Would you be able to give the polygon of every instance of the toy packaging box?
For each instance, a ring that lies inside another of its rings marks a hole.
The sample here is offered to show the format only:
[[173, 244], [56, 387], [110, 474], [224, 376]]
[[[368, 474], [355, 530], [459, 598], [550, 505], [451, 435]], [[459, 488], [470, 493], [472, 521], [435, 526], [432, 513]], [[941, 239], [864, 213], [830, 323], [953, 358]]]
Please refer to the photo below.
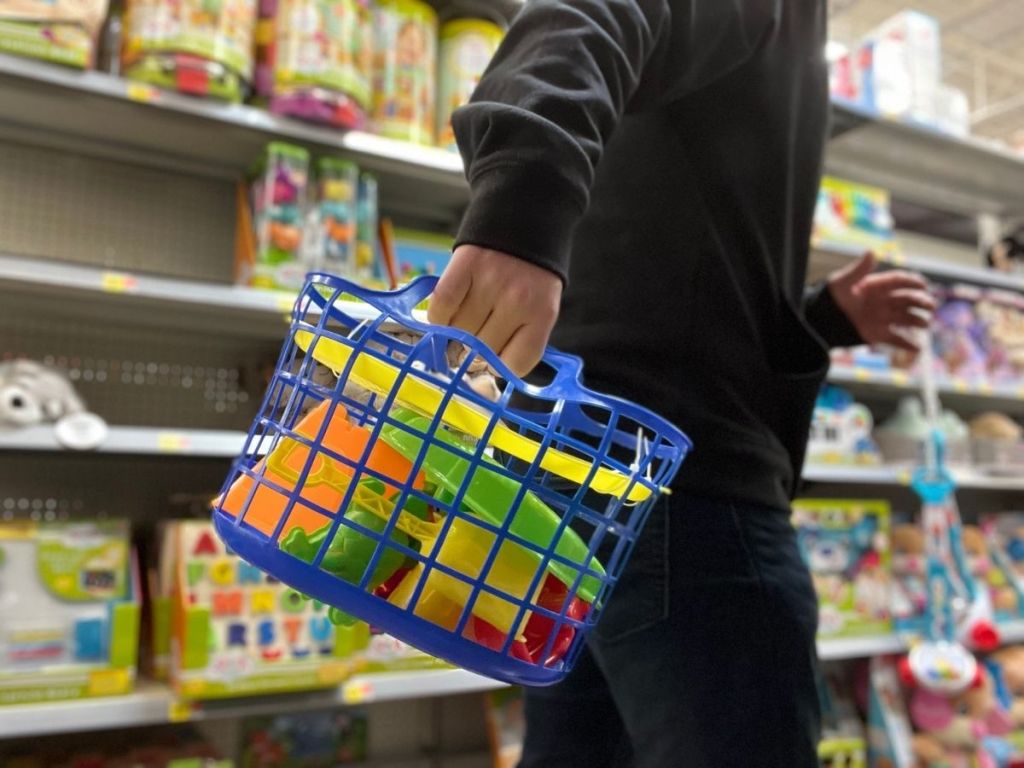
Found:
[[882, 500], [798, 499], [793, 503], [793, 519], [801, 552], [810, 570], [819, 601], [819, 637], [844, 637], [885, 634], [892, 631], [890, 568], [890, 507]]
[[338, 766], [362, 763], [367, 759], [368, 718], [364, 710], [347, 708], [341, 711], [305, 712], [298, 714], [247, 718], [242, 725], [239, 768], [334, 768]]
[[899, 248], [895, 238], [889, 191], [884, 189], [825, 176], [820, 185], [814, 217], [813, 241], [818, 247], [830, 244], [851, 245], [871, 250], [882, 256], [891, 256], [899, 252]]
[[79, 523], [0, 522], [0, 705], [122, 694], [130, 691], [134, 684], [139, 632], [139, 585], [126, 521], [96, 521]]
[[881, 463], [881, 455], [872, 437], [873, 416], [867, 407], [854, 401], [847, 391], [833, 385], [826, 385], [822, 389], [815, 402], [808, 442], [806, 461], [807, 465], [849, 465], [874, 466]]
[[106, 0], [0, 0], [0, 52], [39, 59], [80, 68], [89, 68], [94, 61], [96, 38], [107, 12], [108, 4]]
[[169, 606], [169, 617], [153, 620], [155, 631], [169, 631], [170, 641], [154, 639], [154, 647], [168, 649], [170, 679], [183, 698], [198, 699], [331, 687], [341, 683], [361, 666], [359, 651], [368, 643], [366, 626], [336, 627], [327, 619], [327, 607], [308, 599], [227, 551], [208, 521], [175, 521], [165, 525], [161, 550], [161, 583], [158, 588]]
[[863, 725], [855, 707], [852, 694], [853, 686], [848, 674], [850, 670], [848, 666], [831, 665], [822, 669], [818, 679], [822, 716], [822, 732], [818, 747], [819, 768], [867, 768], [867, 747]]

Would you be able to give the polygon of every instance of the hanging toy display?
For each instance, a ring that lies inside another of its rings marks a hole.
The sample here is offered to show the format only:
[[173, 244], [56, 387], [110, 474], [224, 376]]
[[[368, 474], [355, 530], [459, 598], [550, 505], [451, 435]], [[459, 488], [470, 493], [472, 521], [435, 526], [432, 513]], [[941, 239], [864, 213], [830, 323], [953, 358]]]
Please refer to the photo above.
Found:
[[948, 700], [983, 682], [980, 665], [971, 651], [991, 651], [1000, 644], [989, 592], [977, 584], [969, 569], [963, 543], [963, 530], [956, 502], [954, 481], [945, 463], [943, 434], [939, 426], [939, 405], [931, 357], [931, 337], [923, 339], [921, 365], [925, 411], [931, 427], [931, 439], [926, 443], [925, 462], [914, 474], [912, 486], [922, 501], [921, 524], [925, 541], [925, 596], [923, 637], [915, 643], [900, 666], [904, 681], [915, 688], [910, 712], [925, 713], [949, 709]]
[[272, 112], [348, 129], [362, 128], [366, 122], [371, 98], [373, 55], [373, 14], [368, 0], [261, 0], [259, 25], [257, 33], [257, 59], [256, 92], [267, 101]]
[[253, 38], [256, 19], [256, 0], [128, 0], [124, 34], [123, 71], [128, 78], [191, 94], [238, 102], [246, 96], [253, 74]]
[[374, 131], [383, 136], [421, 144], [434, 144], [437, 17], [432, 8], [420, 0], [379, 0], [376, 7], [375, 24], [373, 114], [372, 119]]
[[461, 18], [444, 23], [440, 29], [437, 125], [437, 139], [439, 146], [453, 151], [457, 149], [451, 123], [451, 117], [454, 110], [468, 102], [480, 79], [503, 38], [504, 32], [497, 24], [486, 20], [473, 18]]
[[[457, 329], [421, 323], [412, 314], [432, 292], [438, 279], [423, 276], [395, 293], [371, 291], [330, 275], [313, 274], [295, 305], [291, 333], [242, 457], [236, 463], [213, 510], [216, 528], [230, 550], [301, 592], [332, 607], [329, 616], [339, 624], [358, 617], [425, 652], [498, 679], [525, 684], [550, 685], [566, 675], [606, 603], [656, 498], [673, 478], [690, 447], [687, 438], [667, 421], [636, 405], [582, 388], [580, 360], [549, 349], [543, 361], [555, 374], [546, 387], [521, 382], [480, 340]], [[472, 374], [481, 361], [503, 382], [490, 399], [476, 391]], [[372, 322], [348, 315], [353, 298], [380, 313]], [[334, 384], [315, 374], [323, 368], [333, 373]], [[450, 345], [464, 347], [464, 354], [451, 356]]]

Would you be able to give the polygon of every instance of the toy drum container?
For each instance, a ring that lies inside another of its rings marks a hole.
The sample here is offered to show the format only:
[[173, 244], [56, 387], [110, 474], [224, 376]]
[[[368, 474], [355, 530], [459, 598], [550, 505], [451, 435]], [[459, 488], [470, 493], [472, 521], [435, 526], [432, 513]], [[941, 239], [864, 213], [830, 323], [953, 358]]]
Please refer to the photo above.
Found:
[[257, 79], [257, 92], [268, 100], [270, 111], [347, 129], [357, 129], [365, 126], [371, 99], [373, 57], [373, 14], [368, 0], [263, 0], [258, 38], [259, 69]]
[[419, 0], [380, 0], [377, 4], [375, 19], [373, 129], [380, 135], [421, 144], [432, 144], [434, 140], [437, 19], [434, 9]]
[[485, 20], [465, 18], [449, 21], [442, 25], [440, 33], [438, 83], [437, 138], [439, 146], [452, 150], [457, 149], [451, 125], [451, 116], [455, 109], [467, 103], [502, 39], [504, 32], [498, 25]]
[[253, 75], [253, 38], [256, 19], [256, 0], [129, 0], [125, 24], [124, 71], [128, 78], [192, 94], [237, 102], [243, 100]]
[[[413, 314], [435, 288], [436, 277], [422, 277], [395, 293], [371, 291], [327, 274], [312, 274], [294, 306], [291, 328], [261, 409], [213, 510], [216, 529], [233, 552], [309, 597], [332, 606], [331, 617], [339, 623], [357, 617], [426, 652], [473, 671], [514, 683], [545, 686], [565, 677], [606, 604], [657, 497], [677, 472], [691, 444], [675, 426], [640, 406], [583, 388], [580, 359], [549, 349], [539, 370], [545, 384], [529, 384], [516, 377], [489, 348], [465, 331], [423, 323]], [[483, 396], [469, 384], [484, 364], [496, 373], [495, 401]]]
[[361, 274], [356, 270], [357, 214], [357, 200], [359, 185], [359, 169], [354, 163], [340, 158], [322, 157], [316, 160], [317, 217], [319, 230], [316, 245], [318, 252], [316, 262], [321, 268], [334, 274], [341, 274], [351, 277], [366, 277], [368, 270]]

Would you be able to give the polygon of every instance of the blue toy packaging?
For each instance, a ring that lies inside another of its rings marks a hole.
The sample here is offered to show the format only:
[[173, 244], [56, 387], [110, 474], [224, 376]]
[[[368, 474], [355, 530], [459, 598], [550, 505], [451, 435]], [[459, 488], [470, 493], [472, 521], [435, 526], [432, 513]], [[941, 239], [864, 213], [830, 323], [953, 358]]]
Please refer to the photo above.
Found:
[[881, 463], [881, 454], [872, 437], [873, 419], [870, 410], [862, 404], [856, 403], [847, 391], [833, 385], [826, 385], [821, 390], [815, 404], [808, 444], [806, 462], [810, 465], [847, 465], [874, 466]]
[[77, 523], [0, 522], [0, 705], [121, 694], [131, 690], [135, 677], [139, 622], [139, 588], [126, 521], [96, 521]]
[[886, 634], [892, 630], [890, 578], [889, 504], [882, 500], [799, 499], [793, 503], [793, 517], [802, 554], [810, 569], [820, 604], [819, 637], [843, 637]]

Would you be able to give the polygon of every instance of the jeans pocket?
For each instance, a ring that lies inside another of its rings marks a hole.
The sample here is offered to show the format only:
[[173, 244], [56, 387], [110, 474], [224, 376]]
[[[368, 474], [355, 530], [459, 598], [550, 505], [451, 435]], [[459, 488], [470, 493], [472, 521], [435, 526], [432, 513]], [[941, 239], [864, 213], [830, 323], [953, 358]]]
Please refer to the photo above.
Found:
[[593, 632], [595, 637], [602, 642], [614, 642], [642, 631], [668, 618], [669, 612], [669, 506], [666, 497], [656, 502], [618, 582], [615, 587]]

